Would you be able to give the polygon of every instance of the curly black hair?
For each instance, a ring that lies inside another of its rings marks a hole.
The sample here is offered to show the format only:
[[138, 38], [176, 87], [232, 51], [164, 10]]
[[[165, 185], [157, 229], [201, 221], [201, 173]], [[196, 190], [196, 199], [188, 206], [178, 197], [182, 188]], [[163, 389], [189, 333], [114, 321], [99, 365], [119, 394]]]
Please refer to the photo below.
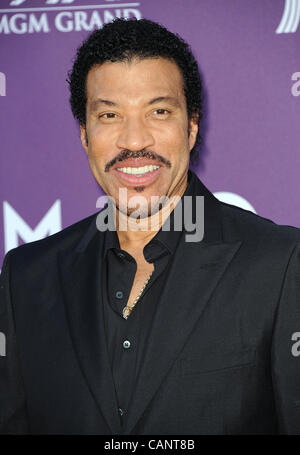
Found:
[[[184, 91], [186, 99], [188, 119], [195, 118], [199, 124], [202, 117], [202, 85], [197, 62], [188, 44], [178, 35], [172, 33], [158, 23], [145, 19], [136, 20], [136, 18], [126, 19], [118, 18], [91, 33], [83, 42], [77, 50], [73, 67], [68, 73], [68, 81], [70, 92], [70, 103], [73, 115], [80, 125], [86, 126], [86, 80], [89, 70], [95, 65], [101, 64], [107, 61], [114, 62], [129, 61], [135, 58], [141, 59], [162, 57], [173, 61], [179, 68], [183, 77]], [[199, 127], [195, 145], [191, 151], [190, 156], [191, 163], [195, 164], [199, 157], [199, 147], [202, 142]]]

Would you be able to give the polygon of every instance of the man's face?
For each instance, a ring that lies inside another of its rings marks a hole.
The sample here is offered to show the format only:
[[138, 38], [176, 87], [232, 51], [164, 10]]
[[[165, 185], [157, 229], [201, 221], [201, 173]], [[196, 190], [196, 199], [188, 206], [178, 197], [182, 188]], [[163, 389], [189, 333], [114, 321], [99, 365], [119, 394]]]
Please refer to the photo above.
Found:
[[[126, 62], [108, 62], [95, 66], [89, 71], [86, 83], [87, 93], [86, 116], [86, 129], [81, 126], [81, 141], [87, 153], [90, 167], [95, 178], [106, 194], [112, 197], [119, 207], [119, 188], [127, 188], [127, 200], [132, 196], [142, 195], [147, 202], [144, 206], [144, 216], [148, 215], [152, 196], [165, 196], [182, 195], [186, 187], [190, 151], [195, 143], [197, 131], [197, 123], [192, 121], [188, 122], [186, 102], [183, 89], [183, 80], [179, 69], [175, 63], [163, 58], [134, 60], [130, 63]], [[85, 141], [85, 131], [88, 138], [88, 146]], [[187, 134], [190, 122], [190, 135]]]

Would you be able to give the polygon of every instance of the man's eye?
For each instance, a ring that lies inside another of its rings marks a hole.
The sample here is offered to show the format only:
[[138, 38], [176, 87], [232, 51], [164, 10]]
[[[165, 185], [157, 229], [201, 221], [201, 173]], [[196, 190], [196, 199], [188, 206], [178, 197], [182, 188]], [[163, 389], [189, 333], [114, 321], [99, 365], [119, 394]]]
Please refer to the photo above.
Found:
[[169, 111], [165, 109], [158, 109], [153, 112], [159, 113], [158, 114], [158, 115], [162, 115], [167, 114], [171, 111]]
[[115, 118], [113, 117], [117, 114], [111, 113], [104, 113], [106, 114], [101, 114], [99, 117], [99, 118], [103, 118], [108, 119]]

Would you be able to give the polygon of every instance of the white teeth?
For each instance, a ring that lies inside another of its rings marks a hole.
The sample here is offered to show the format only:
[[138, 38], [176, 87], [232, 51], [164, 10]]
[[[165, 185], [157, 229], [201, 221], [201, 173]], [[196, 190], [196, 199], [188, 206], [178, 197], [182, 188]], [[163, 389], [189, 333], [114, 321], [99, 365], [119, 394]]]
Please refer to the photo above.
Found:
[[145, 165], [147, 166], [137, 167], [125, 167], [117, 168], [117, 170], [124, 172], [122, 173], [137, 175], [144, 174], [148, 172], [151, 172], [159, 168], [161, 166], [149, 165]]

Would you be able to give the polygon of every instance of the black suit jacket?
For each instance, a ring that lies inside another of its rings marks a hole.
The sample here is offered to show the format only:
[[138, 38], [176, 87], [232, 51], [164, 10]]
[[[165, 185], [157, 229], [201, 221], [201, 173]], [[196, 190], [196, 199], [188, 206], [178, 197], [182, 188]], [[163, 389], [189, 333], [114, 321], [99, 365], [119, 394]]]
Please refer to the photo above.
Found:
[[245, 210], [218, 201], [198, 179], [197, 194], [204, 195], [205, 217], [205, 238], [199, 242], [184, 242], [176, 251], [168, 279], [164, 288], [153, 323], [146, 353], [124, 428], [121, 428], [113, 382], [105, 341], [100, 283], [103, 234], [97, 230], [95, 214], [45, 239], [20, 246], [6, 254], [1, 276], [0, 329], [6, 336], [6, 356], [0, 357], [0, 433], [82, 434], [160, 434], [171, 435], [277, 433], [300, 434], [300, 277], [300, 230], [289, 226], [281, 226]]

